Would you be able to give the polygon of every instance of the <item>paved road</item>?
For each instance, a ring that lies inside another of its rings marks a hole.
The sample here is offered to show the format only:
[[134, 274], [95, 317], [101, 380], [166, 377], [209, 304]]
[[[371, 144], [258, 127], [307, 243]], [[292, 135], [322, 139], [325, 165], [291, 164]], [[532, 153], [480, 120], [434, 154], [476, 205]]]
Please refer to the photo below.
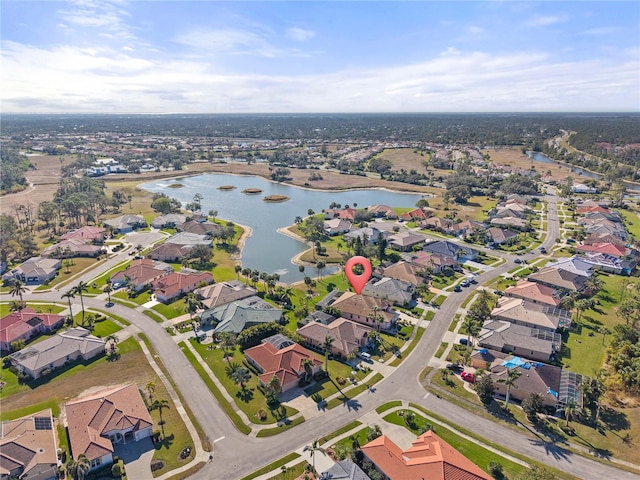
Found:
[[[418, 382], [418, 376], [438, 347], [455, 313], [470, 291], [514, 267], [513, 260], [477, 276], [479, 284], [469, 288], [466, 295], [452, 293], [437, 312], [414, 352], [404, 360], [400, 367], [378, 384], [375, 393], [364, 393], [344, 406], [335, 408], [307, 421], [302, 425], [271, 438], [261, 439], [248, 437], [238, 432], [219, 406], [203, 381], [191, 366], [173, 340], [160, 325], [141, 313], [118, 304], [111, 306], [113, 313], [127, 319], [145, 333], [161, 357], [162, 361], [207, 435], [215, 442], [213, 462], [209, 463], [194, 478], [220, 479], [239, 478], [356, 419], [388, 400], [399, 399], [420, 404], [442, 416], [464, 424], [465, 428], [494, 442], [581, 478], [599, 480], [603, 478], [630, 479], [637, 476], [571, 453], [551, 444], [533, 440], [528, 436], [471, 413], [432, 395], [425, 397], [426, 392]], [[548, 234], [542, 246], [548, 249], [554, 245], [559, 232], [556, 197], [547, 195], [548, 209]], [[24, 296], [28, 300], [60, 301], [59, 291]], [[104, 308], [104, 302], [94, 298], [85, 298], [85, 304], [92, 308]], [[529, 253], [520, 258], [528, 260], [536, 257], [538, 253]]]

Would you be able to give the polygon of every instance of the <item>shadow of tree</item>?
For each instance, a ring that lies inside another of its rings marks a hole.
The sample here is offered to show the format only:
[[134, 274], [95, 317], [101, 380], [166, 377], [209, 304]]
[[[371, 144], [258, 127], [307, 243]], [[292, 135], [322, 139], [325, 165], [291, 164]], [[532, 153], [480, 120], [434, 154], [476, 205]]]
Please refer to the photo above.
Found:
[[631, 426], [630, 422], [625, 413], [607, 407], [602, 409], [600, 415], [600, 419], [605, 425], [608, 430], [615, 432], [629, 429]]
[[253, 389], [244, 389], [246, 390], [241, 390], [236, 393], [236, 397], [242, 401], [246, 403], [248, 403], [254, 398], [254, 394]]
[[573, 455], [571, 451], [558, 445], [553, 442], [547, 441], [539, 438], [537, 439], [531, 439], [529, 440], [532, 445], [544, 448], [547, 455], [551, 455], [554, 459], [559, 460], [563, 460], [568, 461], [571, 456]]
[[158, 450], [163, 449], [161, 448], [169, 449], [173, 443], [175, 439], [175, 436], [176, 435], [172, 434], [168, 436], [165, 436], [157, 441], [155, 444], [155, 449]]

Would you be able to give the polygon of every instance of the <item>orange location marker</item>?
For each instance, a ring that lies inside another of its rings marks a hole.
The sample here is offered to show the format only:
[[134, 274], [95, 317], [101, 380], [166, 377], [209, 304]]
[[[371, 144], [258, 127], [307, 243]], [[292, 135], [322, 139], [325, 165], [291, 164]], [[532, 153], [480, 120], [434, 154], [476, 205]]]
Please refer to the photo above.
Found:
[[[372, 271], [372, 267], [370, 261], [366, 258], [362, 256], [353, 256], [345, 263], [345, 272], [348, 280], [357, 294], [360, 294], [364, 287], [371, 277]], [[359, 275], [353, 272], [353, 267], [356, 265], [361, 265], [365, 269], [363, 273]]]

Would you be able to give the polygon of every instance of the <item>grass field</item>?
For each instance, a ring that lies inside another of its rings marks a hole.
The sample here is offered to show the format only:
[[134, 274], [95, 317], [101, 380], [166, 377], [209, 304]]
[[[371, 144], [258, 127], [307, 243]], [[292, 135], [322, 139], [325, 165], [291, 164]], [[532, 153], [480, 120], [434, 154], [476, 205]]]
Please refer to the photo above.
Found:
[[[49, 313], [57, 314], [65, 310], [66, 306], [62, 303], [58, 304], [54, 304], [31, 302], [25, 302], [27, 307], [34, 309], [36, 312]], [[10, 308], [10, 302], [2, 302], [0, 305], [0, 318], [8, 315], [11, 313]], [[19, 301], [19, 297], [14, 298]]]

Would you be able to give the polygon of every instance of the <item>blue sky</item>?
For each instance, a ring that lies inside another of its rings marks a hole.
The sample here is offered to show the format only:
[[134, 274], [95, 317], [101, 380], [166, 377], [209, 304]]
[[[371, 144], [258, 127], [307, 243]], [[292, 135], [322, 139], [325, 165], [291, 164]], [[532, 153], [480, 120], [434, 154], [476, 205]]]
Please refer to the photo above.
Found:
[[595, 1], [543, 2], [500, 1], [323, 2], [113, 1], [1, 1], [1, 107], [3, 112], [132, 112], [137, 113], [366, 112], [635, 111], [640, 111], [640, 1]]

